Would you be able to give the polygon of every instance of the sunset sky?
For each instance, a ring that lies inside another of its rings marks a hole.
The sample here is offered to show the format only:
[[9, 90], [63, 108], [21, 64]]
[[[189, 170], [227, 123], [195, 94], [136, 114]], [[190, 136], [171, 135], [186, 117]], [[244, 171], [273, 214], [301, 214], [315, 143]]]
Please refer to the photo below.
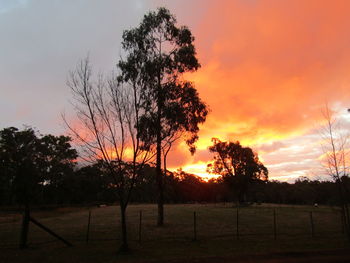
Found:
[[206, 164], [213, 158], [208, 149], [212, 137], [239, 142], [254, 149], [270, 172], [269, 178], [290, 182], [301, 176], [313, 178], [326, 178], [320, 162], [321, 150], [319, 128], [322, 117], [321, 111], [326, 103], [336, 112], [345, 129], [350, 130], [350, 113], [346, 113], [350, 103], [350, 1], [293, 0], [289, 1], [247, 0], [188, 0], [166, 1], [130, 0], [126, 1], [100, 0], [0, 0], [0, 127], [30, 125], [45, 133], [61, 134], [66, 131], [60, 116], [63, 111], [68, 114], [73, 110], [69, 102], [71, 95], [66, 83], [68, 71], [74, 68], [77, 62], [89, 53], [96, 72], [113, 70], [122, 50], [120, 44], [122, 31], [138, 25], [144, 13], [160, 6], [168, 7], [177, 18], [179, 25], [187, 25], [193, 32], [199, 60], [202, 66], [198, 72], [185, 76], [195, 83], [201, 97], [212, 109], [206, 123], [202, 125], [196, 154], [191, 156], [182, 142], [175, 146], [169, 157], [168, 166], [173, 169], [182, 168], [186, 171], [206, 176]]

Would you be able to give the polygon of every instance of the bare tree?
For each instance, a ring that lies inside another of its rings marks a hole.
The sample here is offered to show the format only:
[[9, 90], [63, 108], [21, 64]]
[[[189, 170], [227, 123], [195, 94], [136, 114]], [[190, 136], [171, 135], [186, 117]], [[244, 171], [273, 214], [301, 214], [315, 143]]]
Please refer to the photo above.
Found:
[[128, 251], [126, 220], [126, 210], [134, 184], [141, 170], [153, 157], [151, 144], [140, 140], [139, 131], [139, 120], [141, 115], [145, 114], [144, 101], [145, 96], [142, 96], [142, 89], [137, 85], [120, 85], [117, 74], [112, 74], [110, 78], [105, 78], [101, 75], [98, 76], [96, 81], [92, 81], [92, 70], [88, 58], [80, 62], [74, 71], [70, 72], [67, 84], [71, 89], [73, 96], [73, 105], [75, 109], [78, 124], [74, 125], [68, 122], [64, 116], [63, 117], [67, 126], [74, 137], [80, 145], [81, 153], [81, 158], [88, 162], [100, 163], [102, 167], [102, 171], [112, 178], [114, 187], [119, 200], [121, 215], [122, 245], [120, 251]]
[[323, 115], [325, 123], [321, 132], [323, 140], [322, 147], [324, 154], [324, 165], [326, 169], [328, 175], [333, 179], [337, 186], [340, 199], [340, 203], [343, 223], [347, 234], [350, 239], [349, 213], [348, 202], [347, 198], [348, 192], [345, 184], [344, 179], [349, 176], [349, 135], [347, 131], [341, 127], [341, 124], [329, 107], [328, 108], [328, 104], [323, 111]]

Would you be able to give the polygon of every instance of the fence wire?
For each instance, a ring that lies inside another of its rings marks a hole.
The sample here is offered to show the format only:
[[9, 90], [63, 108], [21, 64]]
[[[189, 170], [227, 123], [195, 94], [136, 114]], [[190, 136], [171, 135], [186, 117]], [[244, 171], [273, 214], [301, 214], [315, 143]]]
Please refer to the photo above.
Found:
[[[194, 204], [192, 205], [168, 205], [165, 209], [165, 224], [162, 228], [156, 226], [157, 211], [155, 205], [131, 205], [127, 212], [127, 230], [129, 240], [133, 242], [142, 242], [184, 240], [204, 240], [227, 239], [250, 239], [254, 240], [289, 239], [293, 242], [299, 238], [337, 238], [344, 235], [339, 211], [328, 207], [320, 208], [296, 206], [267, 207], [259, 206], [240, 208], [236, 208], [229, 205]], [[121, 239], [119, 206], [110, 206], [109, 207], [73, 210], [68, 212], [57, 210], [45, 213], [37, 212], [32, 213], [33, 217], [62, 237], [73, 243], [116, 241]], [[22, 217], [20, 213], [6, 213], [0, 215], [0, 248], [18, 248]], [[59, 241], [35, 225], [30, 224], [28, 241], [30, 246], [46, 246]], [[194, 212], [196, 212], [196, 230], [194, 233]], [[88, 227], [89, 210], [91, 211], [90, 226]], [[142, 211], [142, 219], [140, 228], [140, 211]], [[309, 216], [312, 211], [312, 222]]]

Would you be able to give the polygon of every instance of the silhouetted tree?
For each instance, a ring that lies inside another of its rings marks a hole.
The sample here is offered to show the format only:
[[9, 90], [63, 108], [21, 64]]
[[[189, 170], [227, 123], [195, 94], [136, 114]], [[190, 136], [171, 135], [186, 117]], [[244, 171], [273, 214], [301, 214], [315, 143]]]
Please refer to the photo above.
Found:
[[10, 195], [10, 199], [14, 199], [20, 204], [24, 206], [24, 215], [22, 225], [20, 248], [25, 248], [27, 245], [27, 238], [29, 226], [30, 210], [30, 206], [42, 191], [44, 184], [51, 185], [60, 180], [65, 172], [72, 171], [77, 154], [75, 150], [71, 148], [70, 142], [71, 138], [64, 136], [55, 136], [51, 135], [41, 136], [37, 135], [33, 129], [27, 128], [21, 131], [13, 127], [0, 130], [0, 176], [5, 183], [6, 193]]
[[103, 173], [102, 168], [103, 165], [100, 163], [96, 163], [91, 165], [86, 165], [76, 170], [74, 174], [66, 176], [64, 178], [60, 188], [61, 193], [62, 193], [60, 201], [65, 204], [73, 203], [77, 204], [112, 203], [117, 201], [117, 198], [115, 194], [115, 190], [112, 186], [113, 182], [112, 178], [106, 174]]
[[338, 187], [338, 192], [341, 202], [340, 207], [341, 205], [342, 216], [348, 238], [350, 239], [350, 226], [349, 209], [348, 205], [349, 201], [348, 196], [348, 191], [346, 183], [344, 182], [349, 176], [349, 153], [349, 135], [348, 131], [344, 131], [341, 127], [341, 125], [327, 105], [323, 111], [323, 115], [325, 123], [321, 132], [324, 140], [322, 146], [324, 153], [324, 165], [326, 169], [328, 174], [334, 181]]
[[214, 153], [214, 161], [212, 164], [208, 164], [207, 170], [208, 172], [222, 175], [224, 181], [236, 191], [237, 198], [240, 203], [246, 201], [246, 194], [250, 183], [255, 180], [261, 180], [266, 181], [268, 178], [268, 169], [260, 162], [257, 154], [253, 152], [251, 148], [247, 147], [242, 147], [239, 142], [222, 142], [216, 138], [212, 138], [213, 146], [208, 147], [210, 152]]
[[148, 101], [145, 100], [144, 92], [142, 86], [136, 85], [133, 81], [128, 85], [120, 85], [116, 75], [112, 74], [110, 78], [106, 79], [100, 75], [96, 81], [92, 80], [92, 71], [88, 59], [84, 59], [77, 67], [75, 71], [71, 72], [69, 79], [68, 84], [72, 91], [75, 101], [76, 114], [80, 127], [74, 127], [66, 121], [66, 123], [76, 140], [80, 142], [81, 157], [86, 161], [94, 163], [99, 163], [102, 173], [111, 177], [113, 182], [110, 186], [114, 188], [119, 200], [121, 215], [122, 241], [120, 251], [128, 251], [126, 220], [126, 209], [129, 202], [131, 193], [141, 169], [152, 157], [151, 144], [146, 141], [141, 141], [140, 130], [140, 123], [141, 117], [146, 113]]
[[35, 164], [40, 164], [42, 156], [39, 150], [39, 141], [34, 130], [29, 128], [19, 132], [18, 128], [10, 127], [11, 128], [6, 128], [0, 131], [0, 149], [1, 171], [1, 177], [7, 181], [6, 186], [9, 190], [5, 192], [11, 194], [20, 204], [24, 204], [27, 208], [40, 187], [39, 183], [43, 183], [44, 179], [43, 175], [40, 173], [41, 167]]
[[66, 136], [44, 135], [40, 140], [40, 150], [44, 157], [42, 161], [42, 165], [44, 170], [45, 176], [45, 188], [50, 188], [55, 203], [59, 203], [60, 195], [62, 195], [61, 189], [65, 178], [73, 175], [73, 169], [75, 165], [77, 156], [77, 151], [70, 146], [71, 138]]
[[142, 141], [152, 141], [156, 148], [156, 177], [158, 188], [158, 226], [163, 225], [164, 220], [163, 211], [164, 193], [162, 167], [162, 152], [164, 164], [166, 167], [166, 157], [173, 142], [183, 134], [192, 154], [195, 150], [194, 144], [198, 138], [198, 124], [204, 122], [208, 111], [206, 106], [200, 99], [196, 90], [191, 82], [183, 80], [183, 73], [197, 70], [200, 66], [196, 57], [196, 52], [193, 44], [194, 38], [189, 29], [185, 26], [177, 27], [175, 17], [165, 8], [160, 8], [155, 12], [147, 13], [138, 27], [124, 31], [122, 44], [126, 54], [126, 59], [118, 64], [121, 71], [121, 81], [126, 82], [131, 81], [145, 89], [145, 93], [149, 98], [149, 110], [143, 114], [140, 123]]
[[23, 130], [19, 130], [13, 127], [9, 127], [0, 131], [0, 161], [1, 177], [5, 184], [2, 184], [2, 187], [6, 186], [7, 190], [4, 192], [12, 196], [12, 199], [28, 207], [31, 202], [35, 201], [42, 191], [43, 185], [57, 185], [59, 181], [63, 178], [64, 174], [72, 172], [77, 154], [76, 150], [71, 147], [70, 143], [71, 139], [65, 136], [59, 136], [47, 135], [43, 136], [39, 135], [31, 128], [27, 128]]

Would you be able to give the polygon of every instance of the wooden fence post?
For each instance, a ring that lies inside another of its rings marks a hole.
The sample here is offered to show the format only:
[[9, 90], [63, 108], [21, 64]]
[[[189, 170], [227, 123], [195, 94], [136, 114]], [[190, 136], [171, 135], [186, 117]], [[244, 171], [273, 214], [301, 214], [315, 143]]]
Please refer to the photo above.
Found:
[[237, 206], [236, 217], [236, 237], [238, 241], [239, 238], [239, 209]]
[[141, 243], [141, 239], [142, 235], [141, 237], [142, 233], [142, 210], [140, 210], [139, 213], [139, 243]]
[[197, 239], [197, 222], [196, 217], [196, 213], [195, 211], [193, 215], [193, 219], [194, 233], [194, 241], [198, 240]]
[[43, 225], [36, 220], [34, 218], [30, 217], [30, 221], [50, 234], [56, 238], [60, 240], [68, 246], [73, 246], [72, 244], [51, 230], [47, 227]]
[[86, 238], [86, 243], [88, 243], [89, 239], [90, 226], [91, 220], [91, 210], [89, 210], [88, 219], [87, 229]]
[[19, 248], [22, 249], [27, 248], [27, 243], [29, 226], [30, 218], [30, 210], [28, 205], [25, 205], [25, 208], [23, 214], [22, 224], [20, 237], [20, 241]]
[[313, 214], [311, 210], [310, 215], [310, 219], [311, 231], [312, 239], [314, 236], [314, 227]]
[[273, 212], [273, 217], [274, 231], [274, 240], [278, 239], [277, 238], [277, 228], [276, 215], [276, 211], [274, 207]]
[[342, 211], [340, 211], [341, 223], [341, 230], [343, 235], [345, 232], [345, 222], [344, 213], [343, 215]]

